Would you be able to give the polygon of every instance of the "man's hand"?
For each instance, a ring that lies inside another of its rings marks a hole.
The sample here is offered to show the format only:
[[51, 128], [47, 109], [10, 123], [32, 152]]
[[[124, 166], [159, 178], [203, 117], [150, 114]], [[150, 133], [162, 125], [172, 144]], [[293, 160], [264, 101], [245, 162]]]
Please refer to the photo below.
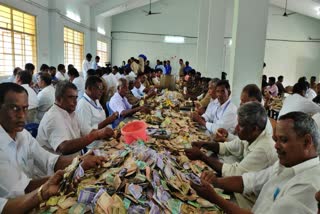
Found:
[[201, 176], [201, 180], [203, 180], [209, 183], [210, 184], [215, 184], [217, 179], [216, 174], [212, 171], [205, 171], [203, 172], [202, 172]]
[[105, 158], [101, 156], [97, 156], [93, 155], [92, 151], [88, 153], [81, 157], [82, 163], [81, 165], [84, 170], [87, 170], [93, 168], [97, 168], [98, 166], [102, 166], [102, 165], [105, 160]]
[[185, 149], [186, 156], [191, 160], [201, 160], [203, 156], [204, 154], [205, 156], [205, 154], [201, 152], [199, 148], [195, 147], [194, 147], [190, 149]]
[[196, 191], [199, 196], [211, 202], [212, 202], [211, 198], [215, 195], [216, 195], [216, 193], [214, 189], [209, 183], [202, 179], [201, 180], [201, 184], [199, 185], [195, 184], [191, 182], [190, 183], [192, 188]]
[[107, 127], [105, 127], [97, 131], [98, 140], [99, 139], [110, 138], [114, 136], [114, 132], [111, 128]]
[[216, 132], [214, 139], [216, 142], [224, 142], [226, 141], [228, 136], [228, 132], [227, 130], [223, 128], [219, 128]]
[[196, 112], [192, 112], [190, 115], [191, 119], [195, 121], [197, 121], [197, 119], [201, 116]]
[[117, 112], [115, 112], [111, 115], [112, 121], [116, 120], [119, 116], [119, 113]]
[[192, 142], [192, 147], [196, 147], [200, 149], [200, 148], [204, 147], [202, 146], [208, 142], [200, 141], [196, 141], [198, 142]]
[[63, 178], [64, 172], [63, 170], [58, 170], [53, 176], [52, 175], [44, 185], [43, 183], [43, 187], [41, 193], [44, 200], [48, 200], [51, 196], [57, 195], [60, 187], [60, 182], [61, 182]]

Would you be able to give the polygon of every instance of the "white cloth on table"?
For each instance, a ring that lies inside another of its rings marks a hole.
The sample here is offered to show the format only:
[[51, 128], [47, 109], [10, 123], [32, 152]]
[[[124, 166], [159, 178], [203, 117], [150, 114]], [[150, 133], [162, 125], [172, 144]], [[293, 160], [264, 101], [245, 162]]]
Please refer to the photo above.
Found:
[[237, 108], [231, 101], [231, 99], [228, 99], [225, 103], [221, 105], [217, 99], [214, 100], [211, 100], [205, 112], [202, 116], [205, 119], [206, 123], [206, 127], [209, 132], [215, 134], [217, 130], [217, 129], [222, 128], [226, 129], [229, 132], [233, 133], [235, 128], [237, 124]]
[[[85, 92], [83, 96], [80, 100], [77, 105], [76, 111], [76, 115], [78, 119], [80, 126], [81, 131], [83, 135], [87, 135], [88, 134], [94, 129], [98, 129], [98, 127], [99, 123], [100, 123], [106, 119], [106, 115], [105, 112], [100, 103], [99, 100], [93, 101]], [[99, 139], [98, 141], [95, 141], [86, 147], [91, 148], [98, 145], [101, 141]]]
[[287, 97], [286, 97], [283, 103], [282, 109], [280, 110], [278, 118], [283, 115], [289, 113], [289, 112], [298, 111], [313, 115], [313, 114], [318, 113], [320, 112], [320, 106], [317, 105], [317, 104], [310, 100], [298, 94], [294, 94]]
[[12, 139], [4, 129], [0, 125], [0, 137], [1, 141], [0, 158], [0, 169], [1, 173], [0, 180], [0, 197], [7, 198], [11, 198], [25, 194], [25, 189], [28, 185], [31, 179], [54, 174], [54, 168], [59, 156], [50, 153], [44, 150], [25, 128], [23, 131], [17, 133], [16, 138]]
[[122, 111], [127, 110], [132, 108], [132, 106], [128, 101], [126, 97], [121, 97], [119, 93], [117, 91], [111, 98], [109, 104], [110, 107], [113, 112], [118, 112], [120, 118]]
[[54, 103], [55, 99], [55, 88], [51, 85], [44, 87], [38, 94], [37, 97], [39, 103], [37, 116], [37, 120], [40, 121], [45, 113], [46, 112], [49, 110]]
[[252, 213], [268, 213], [272, 214], [295, 213], [317, 213], [317, 203], [314, 198], [315, 194], [320, 188], [320, 181], [319, 177], [320, 173], [320, 164], [319, 157], [315, 157], [315, 158], [308, 160], [289, 168], [280, 165], [278, 161], [272, 166], [259, 172], [252, 172], [243, 174], [242, 176], [244, 188], [244, 194], [252, 192], [259, 196], [255, 204], [252, 209]]
[[56, 151], [60, 144], [65, 141], [75, 139], [81, 137], [80, 125], [74, 112], [70, 114], [66, 111], [55, 104], [50, 108], [50, 109], [44, 116], [40, 123], [38, 130], [37, 140], [42, 147], [49, 151], [53, 153], [57, 153]]
[[77, 90], [78, 96], [77, 101], [79, 101], [83, 95], [85, 91], [85, 82], [83, 77], [79, 76], [79, 77], [74, 78], [72, 82], [77, 88]]
[[264, 130], [257, 138], [255, 141], [250, 144], [245, 140], [241, 140], [237, 137], [232, 141], [223, 143], [219, 143], [219, 155], [234, 156], [242, 161], [231, 164], [224, 163], [222, 169], [222, 176], [238, 176], [244, 173], [252, 171], [259, 171], [268, 167], [274, 164], [278, 158], [276, 151], [274, 147], [274, 142], [271, 135], [267, 134]]

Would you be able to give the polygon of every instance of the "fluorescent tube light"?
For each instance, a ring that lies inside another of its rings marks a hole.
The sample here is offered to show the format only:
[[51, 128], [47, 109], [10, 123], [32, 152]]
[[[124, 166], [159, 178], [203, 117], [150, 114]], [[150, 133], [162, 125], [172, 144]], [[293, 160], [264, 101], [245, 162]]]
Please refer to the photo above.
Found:
[[164, 41], [164, 42], [169, 43], [183, 43], [185, 42], [185, 38], [184, 37], [176, 36], [165, 36]]

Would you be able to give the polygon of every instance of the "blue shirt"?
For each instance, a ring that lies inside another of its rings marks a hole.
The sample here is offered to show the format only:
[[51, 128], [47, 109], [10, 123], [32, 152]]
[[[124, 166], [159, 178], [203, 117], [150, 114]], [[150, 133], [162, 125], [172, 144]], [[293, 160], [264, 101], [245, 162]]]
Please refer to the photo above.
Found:
[[166, 75], [170, 75], [172, 70], [172, 69], [171, 65], [166, 65], [165, 67], [166, 71], [165, 75], [166, 73]]
[[185, 74], [189, 73], [192, 69], [192, 67], [188, 66], [187, 65], [184, 69], [184, 74]]

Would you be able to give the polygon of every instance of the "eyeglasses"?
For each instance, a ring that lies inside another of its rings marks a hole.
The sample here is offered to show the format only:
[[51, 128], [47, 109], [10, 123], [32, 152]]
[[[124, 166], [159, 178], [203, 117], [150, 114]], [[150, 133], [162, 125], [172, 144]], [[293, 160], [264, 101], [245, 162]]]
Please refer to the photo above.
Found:
[[16, 113], [18, 113], [22, 111], [24, 113], [26, 113], [28, 110], [28, 106], [25, 106], [21, 107], [14, 104], [2, 104], [10, 111]]

